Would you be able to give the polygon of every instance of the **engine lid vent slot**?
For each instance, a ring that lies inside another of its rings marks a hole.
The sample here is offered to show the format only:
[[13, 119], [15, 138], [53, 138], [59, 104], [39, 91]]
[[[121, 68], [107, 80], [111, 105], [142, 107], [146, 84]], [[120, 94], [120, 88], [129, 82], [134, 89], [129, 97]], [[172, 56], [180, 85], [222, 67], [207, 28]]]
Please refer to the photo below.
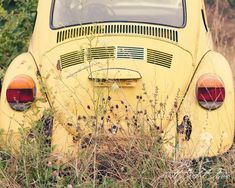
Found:
[[117, 58], [122, 59], [131, 59], [140, 60], [144, 60], [144, 48], [134, 47], [128, 47], [118, 46], [117, 49]]
[[78, 27], [57, 32], [57, 43], [65, 41], [69, 39], [71, 39], [80, 37], [96, 35], [104, 34], [104, 27], [101, 25], [97, 25], [95, 26], [80, 26]]
[[91, 48], [87, 49], [87, 59], [88, 61], [102, 59], [111, 59], [115, 58], [115, 47], [111, 46], [112, 47], [101, 47]]
[[79, 64], [85, 63], [84, 62], [84, 50], [80, 50], [82, 51], [74, 51], [60, 56], [60, 60], [61, 66], [62, 69], [72, 66]]
[[155, 50], [149, 49], [147, 49], [147, 63], [149, 63], [161, 66], [168, 68], [172, 68], [171, 67], [173, 56], [174, 55], [163, 52]]

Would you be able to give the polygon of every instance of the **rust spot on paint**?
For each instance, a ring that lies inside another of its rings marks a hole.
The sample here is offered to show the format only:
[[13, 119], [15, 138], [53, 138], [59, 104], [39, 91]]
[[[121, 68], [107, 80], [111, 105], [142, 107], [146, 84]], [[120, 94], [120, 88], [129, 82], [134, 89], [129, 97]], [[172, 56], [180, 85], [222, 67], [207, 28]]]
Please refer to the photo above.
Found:
[[186, 115], [185, 115], [181, 124], [177, 126], [177, 133], [180, 134], [185, 134], [185, 141], [189, 141], [191, 137], [192, 131], [192, 124], [188, 116]]
[[62, 71], [60, 60], [58, 60], [57, 63], [56, 67], [58, 71]]

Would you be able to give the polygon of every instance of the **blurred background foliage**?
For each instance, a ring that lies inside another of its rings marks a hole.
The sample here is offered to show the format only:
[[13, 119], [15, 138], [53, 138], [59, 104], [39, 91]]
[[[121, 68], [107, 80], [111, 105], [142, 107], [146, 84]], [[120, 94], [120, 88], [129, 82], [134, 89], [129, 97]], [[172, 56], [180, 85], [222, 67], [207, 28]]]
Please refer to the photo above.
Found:
[[[37, 4], [37, 0], [0, 0], [0, 79], [2, 79], [4, 72], [6, 68], [15, 57], [22, 52], [27, 50], [28, 43], [33, 29], [33, 24], [35, 16]], [[216, 0], [205, 0], [207, 4], [213, 5]], [[235, 0], [228, 0], [231, 6], [235, 7]]]
[[35, 16], [37, 4], [37, 0], [0, 0], [0, 68], [1, 72], [0, 73], [0, 77], [2, 78], [4, 70], [17, 55], [24, 51], [27, 51], [28, 42], [32, 32], [33, 28], [33, 24]]
[[[205, 0], [205, 2], [211, 5], [215, 3], [216, 0]], [[228, 0], [228, 1], [232, 7], [235, 7], [235, 0]]]
[[235, 0], [229, 0], [229, 4], [230, 3], [232, 7], [235, 7]]

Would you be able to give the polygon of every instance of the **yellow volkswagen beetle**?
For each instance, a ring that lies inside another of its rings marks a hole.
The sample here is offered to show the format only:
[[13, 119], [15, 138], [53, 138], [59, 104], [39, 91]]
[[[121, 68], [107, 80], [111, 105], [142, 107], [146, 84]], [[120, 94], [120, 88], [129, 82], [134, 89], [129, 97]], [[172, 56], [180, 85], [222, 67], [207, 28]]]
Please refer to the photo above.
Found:
[[0, 127], [4, 132], [6, 141], [14, 146], [17, 141], [19, 128], [31, 127], [33, 122], [42, 118], [45, 110], [52, 109], [53, 113], [53, 121], [46, 121], [45, 128], [51, 139], [56, 152], [63, 154], [73, 152], [92, 145], [92, 137], [99, 134], [108, 137], [123, 139], [131, 139], [135, 136], [149, 136], [160, 135], [164, 141], [164, 151], [170, 155], [174, 153], [180, 158], [194, 158], [206, 156], [214, 156], [227, 152], [233, 143], [234, 133], [234, 90], [232, 73], [228, 63], [224, 57], [213, 50], [211, 35], [207, 22], [204, 4], [203, 0], [131, 0], [39, 0], [36, 21], [28, 52], [20, 55], [12, 62], [6, 73], [1, 93], [0, 116]]

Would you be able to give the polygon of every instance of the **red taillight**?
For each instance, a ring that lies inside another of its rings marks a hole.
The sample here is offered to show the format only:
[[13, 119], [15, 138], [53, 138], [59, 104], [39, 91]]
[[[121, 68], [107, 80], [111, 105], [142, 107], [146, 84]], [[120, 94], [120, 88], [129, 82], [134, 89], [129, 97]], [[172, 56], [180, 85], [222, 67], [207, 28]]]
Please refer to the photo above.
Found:
[[33, 90], [31, 89], [8, 89], [7, 92], [7, 99], [8, 103], [23, 103], [32, 102], [34, 101], [34, 97]]
[[23, 111], [29, 108], [30, 107], [32, 102], [34, 101], [36, 93], [36, 87], [34, 82], [32, 78], [28, 76], [24, 75], [21, 75], [14, 78], [9, 85], [7, 90], [6, 93], [6, 98], [12, 109], [19, 111]]
[[202, 107], [207, 109], [209, 110], [213, 110], [219, 108], [223, 104], [225, 97], [225, 90], [224, 85], [221, 79], [217, 76], [213, 74], [206, 74], [202, 76], [201, 76], [198, 81], [197, 83], [196, 92], [197, 99], [199, 103]]
[[197, 97], [199, 101], [205, 101], [212, 102], [216, 101], [219, 102], [223, 102], [225, 97], [225, 89], [223, 88], [198, 88], [198, 95]]

